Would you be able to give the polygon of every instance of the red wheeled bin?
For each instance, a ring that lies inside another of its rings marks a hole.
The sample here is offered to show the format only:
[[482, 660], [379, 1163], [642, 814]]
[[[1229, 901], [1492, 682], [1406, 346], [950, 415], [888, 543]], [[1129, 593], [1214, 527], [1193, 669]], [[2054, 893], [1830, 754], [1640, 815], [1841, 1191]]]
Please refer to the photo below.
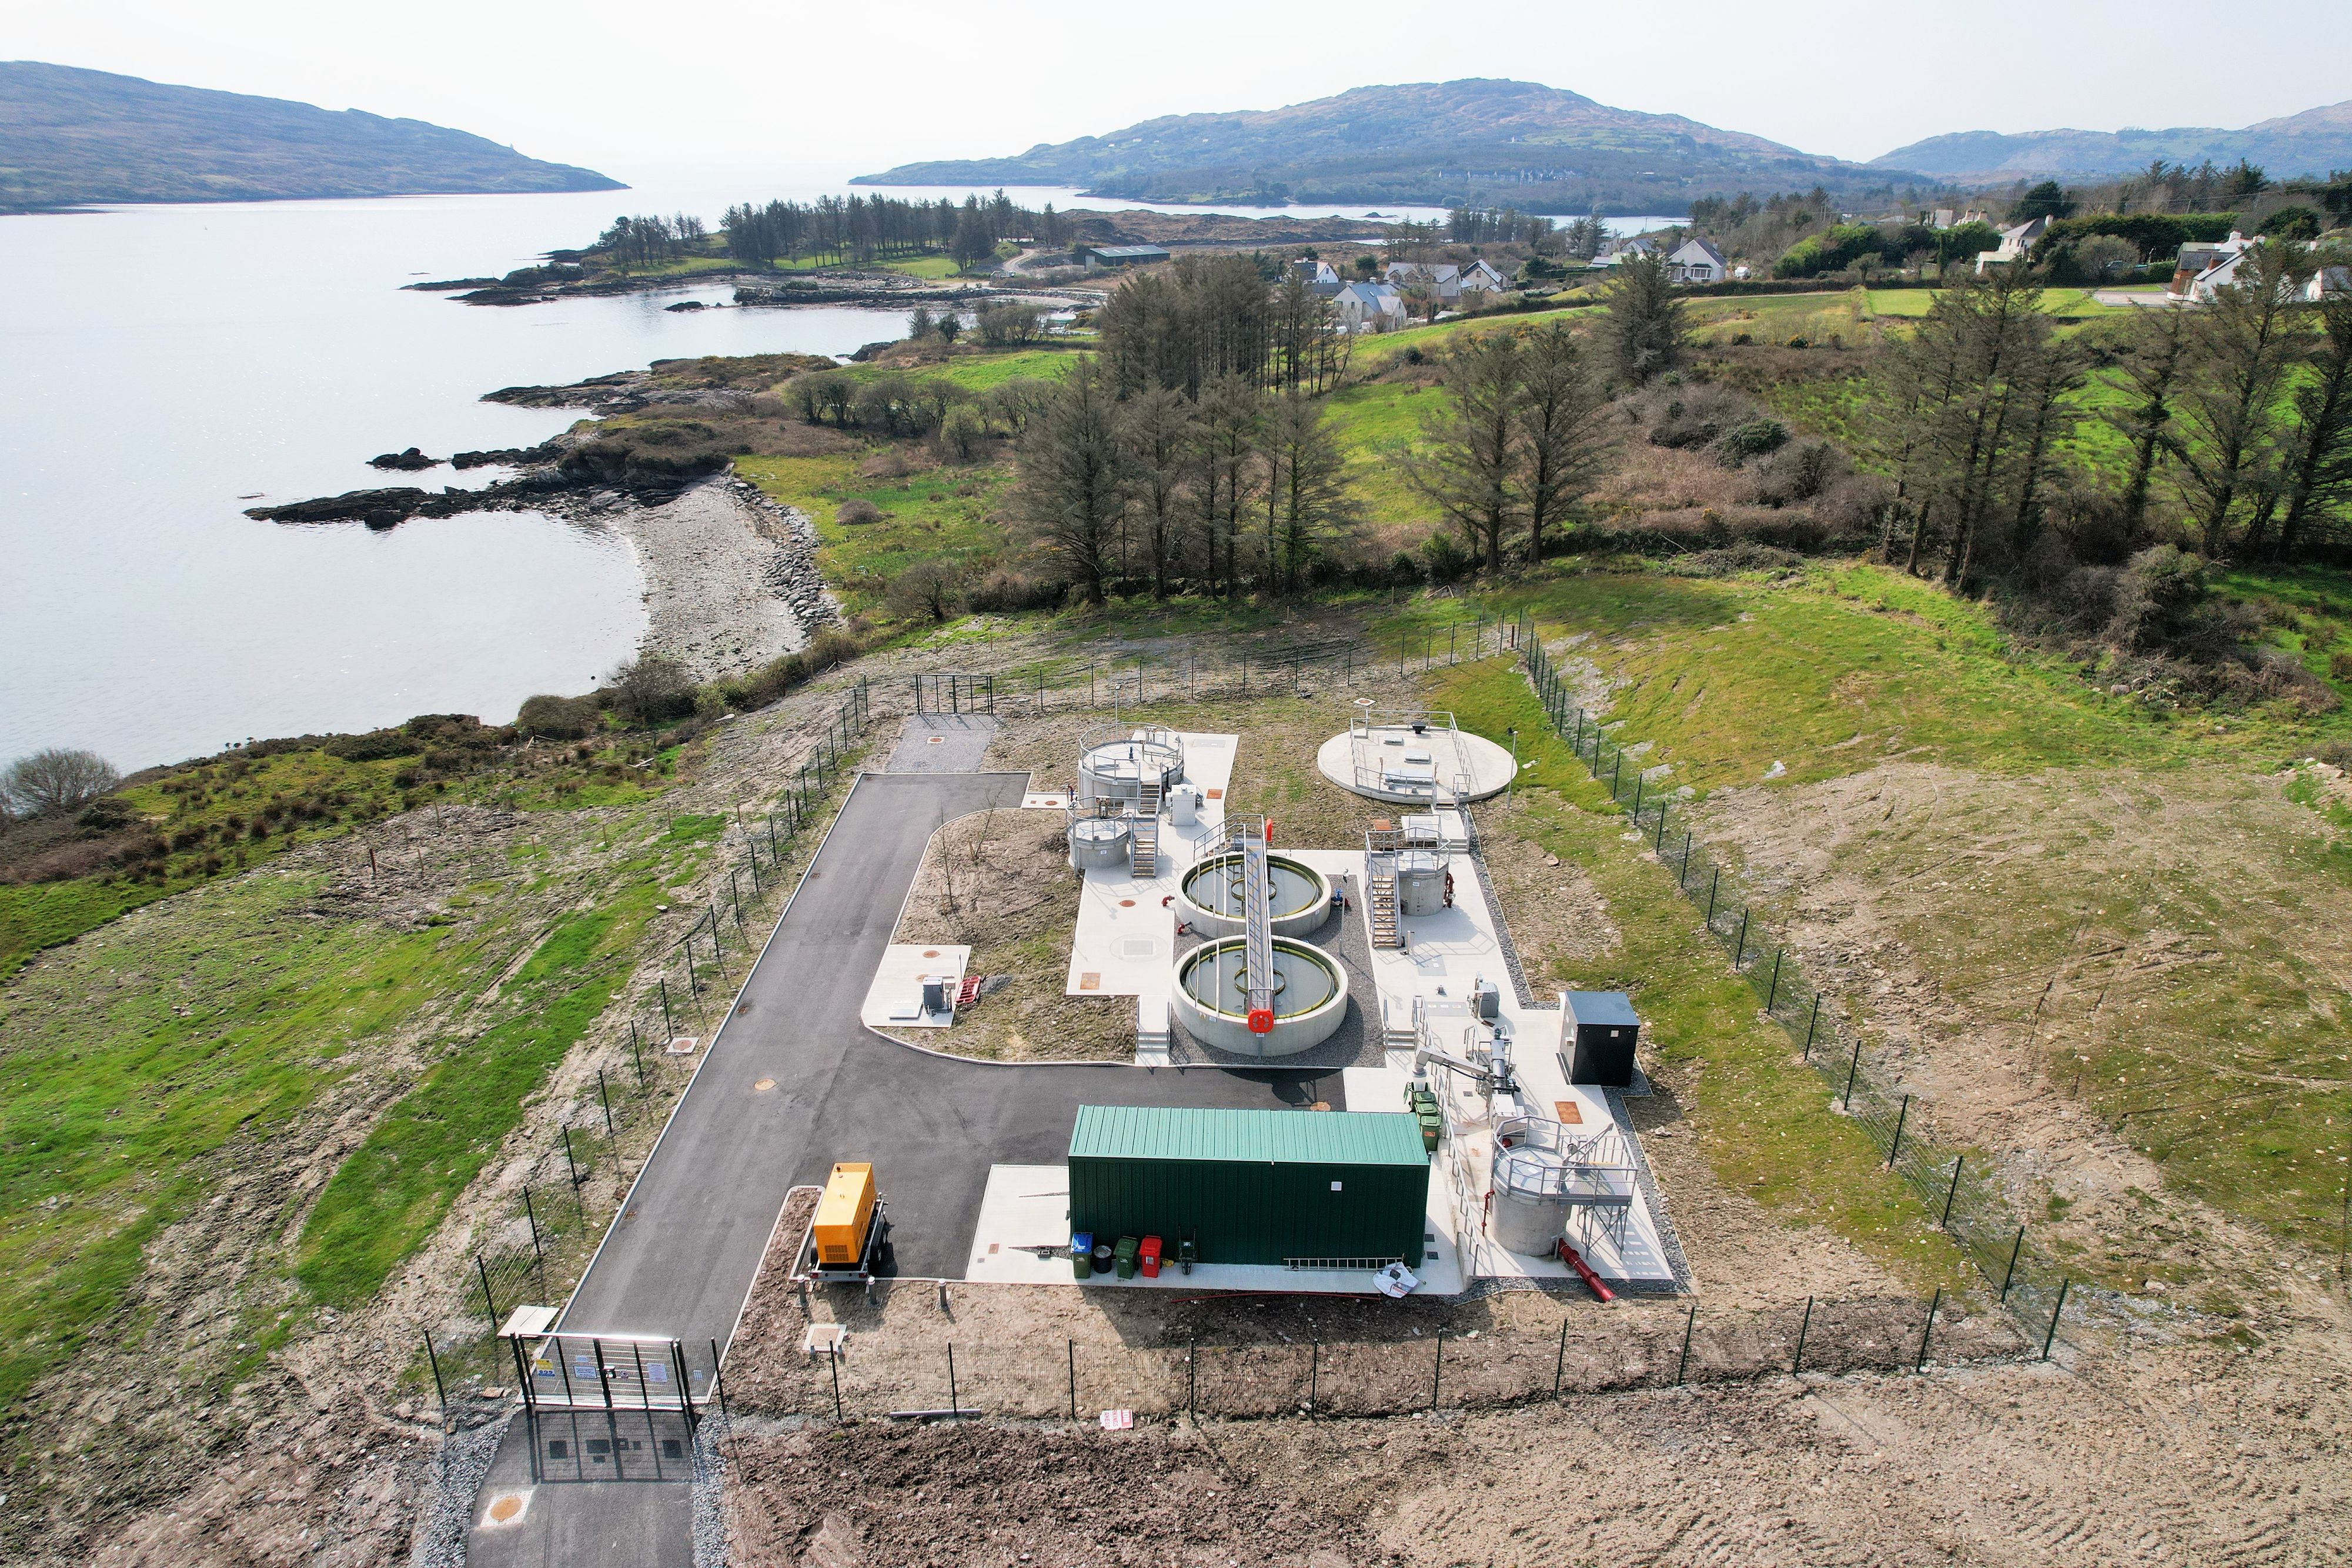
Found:
[[1139, 1250], [1140, 1270], [1145, 1278], [1156, 1278], [1160, 1275], [1162, 1257], [1162, 1239], [1157, 1236], [1146, 1236], [1141, 1240]]

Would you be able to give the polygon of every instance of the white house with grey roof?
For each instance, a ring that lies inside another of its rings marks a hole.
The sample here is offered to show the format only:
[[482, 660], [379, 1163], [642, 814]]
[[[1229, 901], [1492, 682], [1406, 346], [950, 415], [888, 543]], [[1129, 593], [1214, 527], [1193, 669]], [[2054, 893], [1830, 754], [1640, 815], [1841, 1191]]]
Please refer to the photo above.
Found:
[[1718, 249], [1705, 238], [1694, 236], [1687, 239], [1668, 256], [1666, 265], [1669, 281], [1694, 284], [1719, 282], [1728, 278], [1730, 268], [1727, 259]]
[[1507, 287], [1507, 279], [1495, 268], [1480, 258], [1459, 269], [1459, 287], [1462, 293], [1499, 293]]
[[1345, 284], [1334, 298], [1335, 313], [1342, 329], [1351, 332], [1384, 332], [1403, 327], [1408, 319], [1404, 299], [1398, 288], [1387, 283], [1358, 283]]

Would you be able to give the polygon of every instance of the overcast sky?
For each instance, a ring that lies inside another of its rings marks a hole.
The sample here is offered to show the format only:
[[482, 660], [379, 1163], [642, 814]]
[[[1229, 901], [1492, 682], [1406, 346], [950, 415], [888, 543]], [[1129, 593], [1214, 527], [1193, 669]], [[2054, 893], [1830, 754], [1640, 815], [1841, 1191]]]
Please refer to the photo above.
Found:
[[2352, 5], [2324, 4], [2280, 10], [2277, 27], [2228, 26], [2231, 7], [2174, 0], [2044, 0], [2032, 6], [1690, 0], [1450, 6], [1357, 0], [1318, 5], [1203, 0], [1065, 7], [782, 1], [668, 5], [584, 0], [509, 7], [495, 0], [407, 0], [394, 5], [254, 0], [77, 0], [68, 5], [13, 6], [0, 46], [10, 56], [451, 124], [556, 161], [596, 165], [752, 164], [845, 175], [918, 158], [1004, 154], [1167, 113], [1279, 106], [1373, 83], [1487, 76], [1541, 80], [1626, 109], [1675, 113], [1820, 152], [1864, 161], [1925, 136], [1953, 131], [2245, 124], [2352, 95]]

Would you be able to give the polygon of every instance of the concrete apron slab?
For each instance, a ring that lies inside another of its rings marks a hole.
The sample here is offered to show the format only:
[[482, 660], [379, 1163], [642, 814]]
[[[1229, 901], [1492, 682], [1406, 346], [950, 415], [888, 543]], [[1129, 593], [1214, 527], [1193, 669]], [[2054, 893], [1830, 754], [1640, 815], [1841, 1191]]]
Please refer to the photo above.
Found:
[[[1197, 1263], [1188, 1274], [1171, 1259], [1157, 1278], [1091, 1274], [1083, 1281], [1076, 1277], [1070, 1256], [1069, 1176], [1066, 1164], [994, 1166], [991, 1168], [965, 1278], [973, 1282], [1061, 1286], [1089, 1290], [1150, 1290], [1192, 1293], [1235, 1291], [1349, 1295], [1379, 1294], [1369, 1270], [1294, 1270], [1280, 1266]], [[1426, 1260], [1414, 1270], [1423, 1281], [1416, 1294], [1455, 1295], [1463, 1290], [1463, 1279], [1440, 1220], [1439, 1198], [1433, 1183]]]
[[[953, 1024], [955, 1013], [955, 998], [969, 964], [971, 949], [966, 946], [892, 944], [886, 947], [859, 1014], [866, 1027], [886, 1034], [899, 1029], [945, 1030]], [[929, 978], [944, 982], [946, 1007], [934, 1012], [921, 1008], [923, 984]]]

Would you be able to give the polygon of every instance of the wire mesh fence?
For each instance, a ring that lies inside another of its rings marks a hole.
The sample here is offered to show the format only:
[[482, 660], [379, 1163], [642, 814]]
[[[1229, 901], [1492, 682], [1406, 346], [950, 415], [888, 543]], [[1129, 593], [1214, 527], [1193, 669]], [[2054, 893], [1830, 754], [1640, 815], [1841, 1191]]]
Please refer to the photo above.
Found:
[[1769, 1016], [1788, 1032], [1804, 1061], [1824, 1081], [1834, 1111], [1853, 1118], [1988, 1283], [2024, 1332], [2054, 1336], [2070, 1283], [2061, 1270], [2037, 1249], [1995, 1186], [1988, 1161], [1934, 1142], [1911, 1094], [1870, 1055], [1864, 1037], [1848, 1024], [1843, 1009], [1811, 980], [1761, 914], [1743, 898], [1739, 881], [1676, 816], [1677, 800], [1648, 779], [1645, 764], [1580, 706], [1542, 647], [1530, 618], [1523, 622], [1520, 643], [1528, 675], [1554, 728], [1671, 873]]
[[1942, 1298], [1874, 1297], [1812, 1301], [1762, 1311], [1631, 1306], [1563, 1319], [1557, 1332], [1500, 1329], [1369, 1341], [1139, 1344], [969, 1338], [880, 1328], [849, 1332], [838, 1350], [795, 1354], [779, 1344], [747, 1344], [730, 1354], [726, 1381], [733, 1408], [770, 1415], [801, 1414], [844, 1419], [954, 1414], [1074, 1419], [1111, 1409], [1154, 1416], [1187, 1412], [1227, 1417], [1396, 1416], [1422, 1410], [1499, 1407], [1557, 1396], [1814, 1373], [1895, 1372], [2015, 1359], [2042, 1353], [2004, 1313], [1957, 1312]]
[[1405, 630], [1380, 638], [1183, 641], [1151, 651], [1039, 660], [992, 670], [924, 672], [908, 677], [903, 695], [916, 714], [987, 714], [1003, 716], [1301, 691], [1310, 678], [1390, 673], [1403, 674], [1516, 651], [1522, 630], [1520, 622], [1484, 616], [1440, 628]]
[[808, 759], [766, 800], [744, 803], [724, 817], [677, 818], [670, 831], [679, 836], [716, 835], [719, 852], [709, 903], [646, 981], [600, 1027], [604, 1038], [590, 1076], [559, 1114], [554, 1135], [520, 1156], [517, 1197], [478, 1222], [457, 1285], [461, 1305], [438, 1323], [422, 1328], [417, 1379], [430, 1384], [445, 1412], [452, 1396], [514, 1383], [495, 1332], [516, 1306], [559, 1304], [582, 1275], [677, 1098], [684, 1090], [788, 894], [794, 864], [803, 867], [832, 806], [849, 780], [872, 719], [871, 692], [861, 680], [816, 730]]

